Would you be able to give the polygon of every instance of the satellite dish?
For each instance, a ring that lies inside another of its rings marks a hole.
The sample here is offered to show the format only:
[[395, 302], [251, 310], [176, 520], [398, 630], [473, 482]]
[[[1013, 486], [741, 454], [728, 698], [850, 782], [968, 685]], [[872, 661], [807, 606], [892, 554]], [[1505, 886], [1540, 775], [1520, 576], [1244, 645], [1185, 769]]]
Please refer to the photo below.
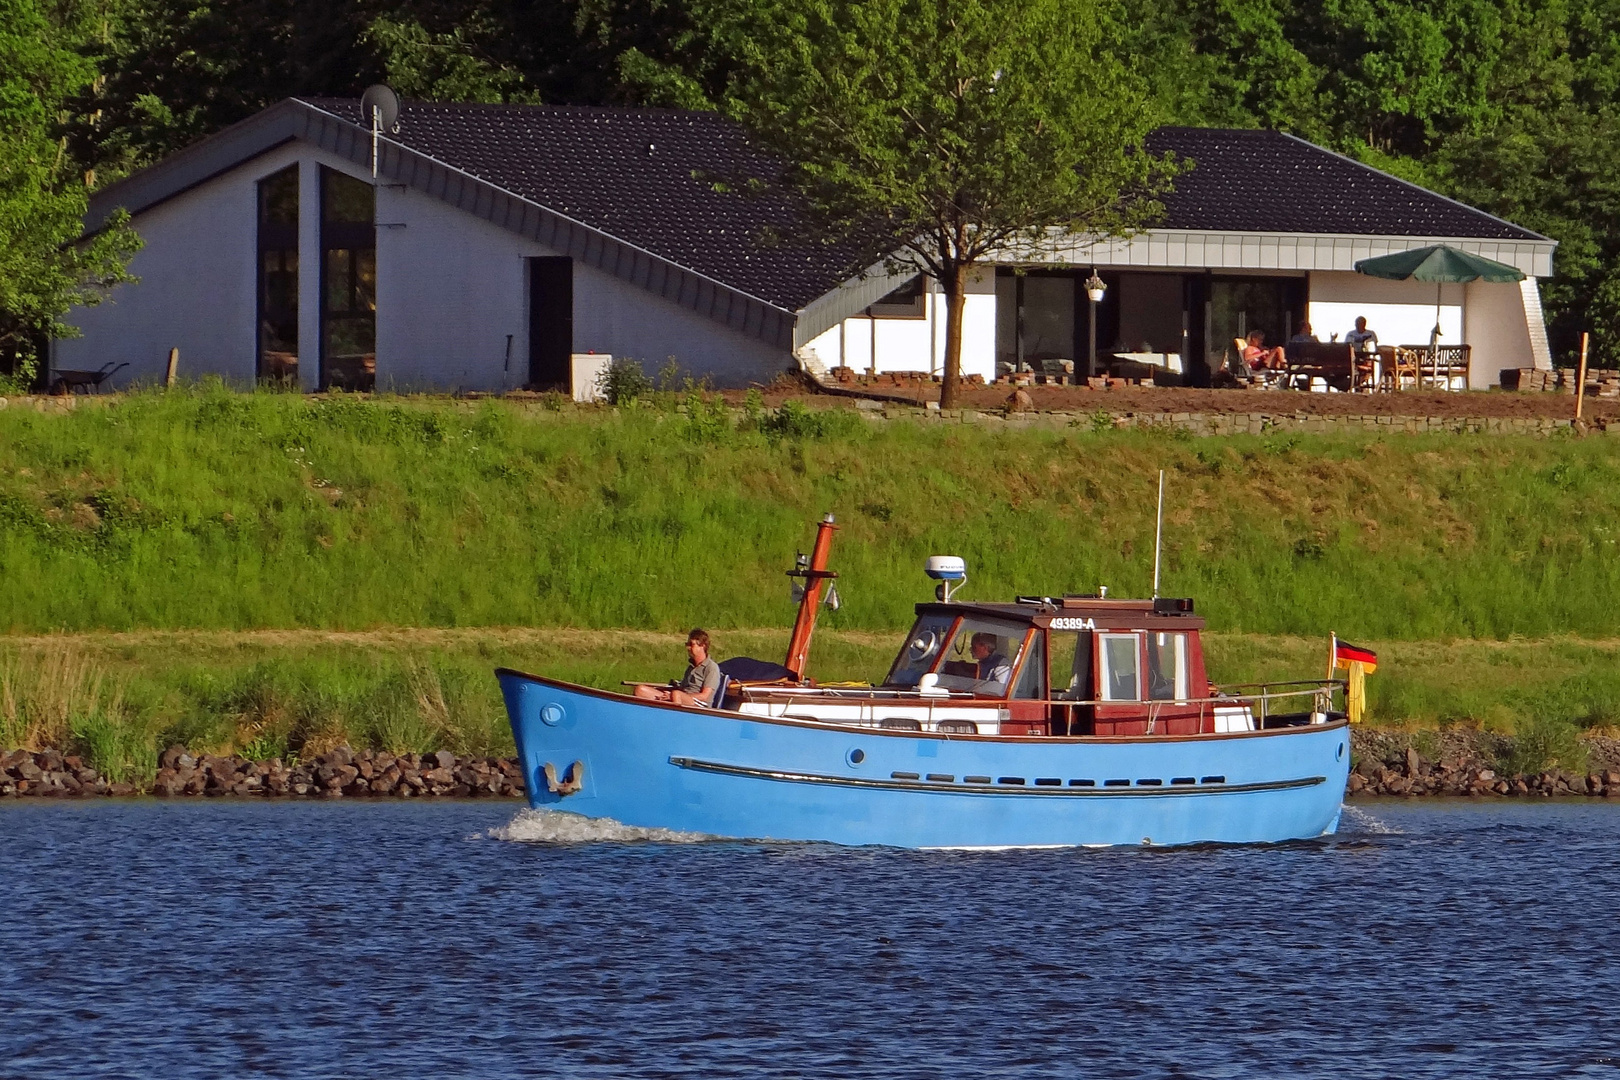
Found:
[[375, 84], [365, 90], [360, 100], [362, 119], [362, 123], [367, 126], [372, 126], [374, 122], [379, 131], [398, 132], [399, 102], [397, 96], [387, 85]]

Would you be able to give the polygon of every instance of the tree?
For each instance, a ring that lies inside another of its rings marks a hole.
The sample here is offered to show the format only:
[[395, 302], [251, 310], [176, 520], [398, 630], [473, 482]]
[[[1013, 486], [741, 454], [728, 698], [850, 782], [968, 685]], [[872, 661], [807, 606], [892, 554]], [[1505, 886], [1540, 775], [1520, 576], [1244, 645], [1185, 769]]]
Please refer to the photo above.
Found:
[[849, 247], [856, 265], [924, 273], [941, 283], [948, 311], [941, 407], [954, 407], [959, 388], [964, 297], [970, 274], [995, 256], [1037, 255], [1050, 247], [1053, 229], [1094, 236], [1123, 234], [1163, 213], [1157, 201], [1177, 166], [1141, 147], [1154, 122], [1145, 91], [1108, 45], [1110, 27], [1096, 6], [1067, 0], [782, 0], [767, 6], [745, 0], [709, 0], [693, 9], [737, 59], [723, 107], [751, 129], [757, 142], [787, 163], [780, 181], [805, 208], [808, 231]]
[[69, 156], [58, 125], [67, 100], [87, 87], [96, 75], [94, 64], [83, 55], [75, 11], [49, 16], [37, 0], [0, 0], [0, 364], [15, 377], [32, 364], [40, 339], [76, 333], [62, 318], [73, 306], [97, 303], [111, 286], [130, 279], [125, 268], [139, 242], [122, 217], [89, 240], [79, 241], [87, 202], [86, 183]]

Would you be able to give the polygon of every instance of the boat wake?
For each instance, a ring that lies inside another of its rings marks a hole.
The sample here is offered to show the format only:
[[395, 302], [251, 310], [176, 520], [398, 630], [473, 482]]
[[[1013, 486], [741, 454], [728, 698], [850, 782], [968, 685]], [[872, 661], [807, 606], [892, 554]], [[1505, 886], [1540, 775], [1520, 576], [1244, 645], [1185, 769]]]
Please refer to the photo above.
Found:
[[697, 843], [717, 839], [705, 834], [678, 831], [660, 828], [628, 826], [611, 819], [585, 817], [570, 812], [527, 809], [520, 810], [507, 824], [488, 829], [487, 838], [501, 841], [542, 844], [636, 843]]
[[1341, 835], [1347, 833], [1381, 835], [1401, 835], [1401, 830], [1383, 821], [1362, 808], [1347, 804], [1343, 806], [1340, 831]]

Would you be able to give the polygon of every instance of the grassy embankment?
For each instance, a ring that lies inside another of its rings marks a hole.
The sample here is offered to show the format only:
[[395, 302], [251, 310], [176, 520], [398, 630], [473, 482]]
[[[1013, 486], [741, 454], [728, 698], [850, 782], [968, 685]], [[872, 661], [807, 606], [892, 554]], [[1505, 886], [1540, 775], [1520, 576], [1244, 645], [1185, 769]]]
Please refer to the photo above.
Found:
[[[1008, 430], [906, 422], [872, 424], [852, 412], [730, 412], [671, 397], [614, 413], [439, 400], [318, 400], [213, 389], [145, 395], [61, 415], [0, 409], [1, 742], [70, 741], [138, 773], [161, 742], [276, 749], [345, 738], [384, 745], [499, 749], [508, 742], [488, 668], [506, 662], [602, 685], [673, 668], [681, 629], [696, 622], [721, 631], [724, 652], [777, 653], [790, 612], [783, 570], [827, 509], [844, 524], [834, 551], [845, 607], [828, 615], [818, 671], [830, 678], [878, 675], [915, 601], [929, 595], [918, 565], [932, 551], [964, 554], [972, 575], [966, 596], [1069, 591], [1146, 592], [1151, 579], [1153, 498], [1158, 468], [1168, 471], [1165, 591], [1193, 595], [1216, 630], [1211, 659], [1218, 679], [1317, 673], [1327, 630], [1380, 647], [1386, 660], [1369, 688], [1380, 721], [1468, 721], [1493, 726], [1613, 724], [1620, 716], [1619, 462], [1607, 440], [1424, 436], [1269, 436], [1200, 441], [1146, 432]], [[461, 628], [451, 635], [377, 633], [390, 627]], [[501, 634], [476, 627], [578, 628]], [[304, 630], [293, 635], [233, 635], [240, 630]], [[331, 640], [312, 631], [373, 632]]]

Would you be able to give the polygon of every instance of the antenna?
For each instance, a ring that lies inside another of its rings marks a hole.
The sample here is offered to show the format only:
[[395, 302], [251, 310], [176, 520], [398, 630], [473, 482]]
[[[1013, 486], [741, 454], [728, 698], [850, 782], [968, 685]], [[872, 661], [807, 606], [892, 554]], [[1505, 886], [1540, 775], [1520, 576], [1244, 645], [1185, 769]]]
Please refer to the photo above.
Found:
[[376, 84], [367, 88], [362, 95], [360, 105], [363, 118], [371, 127], [372, 138], [371, 161], [373, 181], [377, 180], [380, 135], [383, 131], [398, 132], [399, 101], [394, 92], [386, 85]]
[[1158, 599], [1160, 588], [1160, 573], [1162, 538], [1163, 506], [1164, 500], [1165, 478], [1164, 470], [1160, 469], [1159, 474], [1159, 480], [1155, 535], [1154, 565], [1152, 599]]

